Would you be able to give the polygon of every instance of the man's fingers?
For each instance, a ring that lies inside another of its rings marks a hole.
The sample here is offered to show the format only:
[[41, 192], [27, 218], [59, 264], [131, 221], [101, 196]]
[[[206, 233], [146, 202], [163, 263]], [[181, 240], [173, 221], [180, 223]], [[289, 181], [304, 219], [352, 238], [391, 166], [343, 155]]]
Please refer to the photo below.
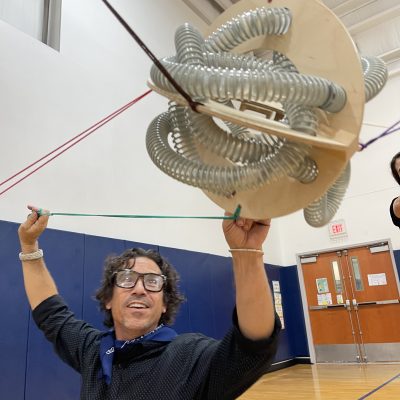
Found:
[[[257, 226], [257, 225], [261, 227], [263, 226], [270, 227], [271, 223], [271, 219], [269, 217], [268, 219], [256, 220], [249, 219], [247, 218], [240, 217], [235, 220], [229, 221], [232, 225], [235, 225], [245, 230], [246, 231], [250, 230], [253, 226]], [[224, 215], [227, 216], [232, 216], [233, 214], [226, 211], [225, 211]]]
[[45, 228], [47, 225], [49, 216], [49, 212], [48, 210], [44, 210], [35, 206], [29, 205], [28, 204], [28, 209], [32, 211], [28, 216], [26, 221], [23, 225], [28, 229], [34, 225], [35, 224], [40, 228]]
[[47, 226], [48, 221], [49, 217], [48, 215], [42, 215], [37, 219], [36, 224], [40, 229], [45, 229]]
[[37, 221], [38, 217], [38, 215], [34, 212], [33, 212], [28, 215], [26, 220], [22, 225], [27, 229], [28, 229]]
[[254, 222], [258, 225], [266, 226], [270, 226], [271, 224], [271, 219], [265, 219], [263, 220], [258, 220]]

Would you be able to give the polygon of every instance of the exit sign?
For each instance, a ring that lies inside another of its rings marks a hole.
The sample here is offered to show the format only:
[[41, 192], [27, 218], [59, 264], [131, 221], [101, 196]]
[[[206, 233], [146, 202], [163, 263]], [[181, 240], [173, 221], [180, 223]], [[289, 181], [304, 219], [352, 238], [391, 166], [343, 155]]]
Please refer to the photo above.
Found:
[[347, 236], [347, 231], [346, 227], [345, 222], [344, 220], [337, 220], [329, 223], [328, 227], [329, 231], [329, 235], [331, 239], [342, 238]]

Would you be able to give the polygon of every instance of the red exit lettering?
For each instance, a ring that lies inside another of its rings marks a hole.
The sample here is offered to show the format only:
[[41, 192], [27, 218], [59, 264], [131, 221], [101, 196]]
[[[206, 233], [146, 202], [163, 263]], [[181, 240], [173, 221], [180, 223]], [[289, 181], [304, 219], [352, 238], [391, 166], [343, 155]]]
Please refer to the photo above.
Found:
[[335, 224], [337, 225], [332, 225], [332, 232], [335, 234], [342, 233], [343, 231], [343, 226], [340, 224]]

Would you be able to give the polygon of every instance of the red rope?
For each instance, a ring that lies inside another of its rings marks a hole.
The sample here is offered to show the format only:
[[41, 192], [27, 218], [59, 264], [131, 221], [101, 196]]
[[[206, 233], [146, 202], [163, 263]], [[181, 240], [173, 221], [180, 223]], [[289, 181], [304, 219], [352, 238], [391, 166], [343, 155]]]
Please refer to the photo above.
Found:
[[[146, 96], [152, 91], [148, 89], [148, 91], [139, 96], [102, 119], [93, 125], [61, 145], [24, 168], [2, 182], [0, 183], [0, 187], [42, 161], [58, 151], [58, 150], [63, 149], [61, 151], [18, 180], [8, 187], [1, 192], [0, 191], [0, 196], [8, 191], [19, 183], [24, 180], [59, 156], [72, 147], [90, 135], [98, 129], [132, 106]], [[69, 143], [74, 142], [71, 144]]]

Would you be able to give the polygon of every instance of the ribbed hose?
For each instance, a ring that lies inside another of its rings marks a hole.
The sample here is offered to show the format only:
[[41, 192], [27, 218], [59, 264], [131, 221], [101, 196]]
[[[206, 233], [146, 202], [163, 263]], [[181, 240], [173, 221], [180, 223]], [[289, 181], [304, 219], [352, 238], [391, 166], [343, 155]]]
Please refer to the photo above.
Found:
[[387, 81], [388, 75], [387, 69], [385, 64], [382, 60], [378, 58], [368, 57], [361, 57], [361, 60], [365, 81], [366, 101], [368, 101], [377, 95], [381, 90]]
[[[259, 187], [259, 182], [266, 181], [267, 175], [272, 175], [271, 170], [283, 168], [281, 164], [277, 164], [273, 161], [270, 163], [254, 162], [249, 164], [246, 169], [239, 165], [226, 166], [226, 167], [207, 165], [195, 159], [191, 160], [178, 154], [170, 148], [168, 141], [168, 137], [173, 128], [170, 121], [172, 116], [168, 113], [164, 113], [155, 118], [149, 126], [146, 138], [146, 143], [147, 149], [152, 160], [162, 171], [173, 178], [189, 185], [199, 187], [199, 181], [202, 185], [202, 189], [227, 197], [234, 195], [237, 191], [241, 191], [253, 189]], [[222, 175], [225, 179], [220, 179]]]
[[[286, 120], [291, 128], [309, 135], [317, 135], [318, 121], [315, 106], [330, 112], [339, 112], [346, 104], [346, 94], [340, 86], [321, 78], [299, 74], [295, 66], [283, 55], [275, 53], [273, 61], [262, 60], [251, 56], [229, 54], [229, 50], [252, 38], [263, 35], [281, 35], [288, 32], [291, 22], [291, 12], [284, 8], [262, 8], [242, 14], [223, 25], [205, 41], [197, 30], [186, 24], [177, 29], [175, 38], [176, 56], [163, 59], [162, 63], [188, 94], [197, 100], [210, 99], [232, 106], [231, 100], [243, 100], [259, 102], [282, 102], [286, 115]], [[318, 175], [317, 165], [308, 156], [310, 148], [306, 145], [292, 142], [273, 136], [256, 133], [226, 121], [227, 130], [221, 129], [211, 117], [195, 113], [188, 109], [171, 103], [169, 111], [155, 118], [149, 127], [146, 139], [146, 144], [150, 157], [158, 167], [173, 178], [216, 194], [229, 197], [237, 192], [256, 188], [286, 176], [291, 176], [304, 183], [312, 182]], [[350, 176], [350, 164], [327, 193], [304, 210], [306, 221], [313, 226], [323, 226], [333, 217], [344, 195]], [[384, 85], [387, 75], [384, 63], [370, 58], [361, 58], [365, 76], [367, 100], [375, 96]], [[167, 91], [175, 90], [157, 68], [152, 67], [151, 77], [155, 85]], [[204, 157], [211, 155], [218, 165], [204, 165], [199, 154], [199, 147]], [[231, 164], [222, 167], [220, 160]]]
[[[286, 114], [286, 118], [291, 128], [298, 131], [312, 136], [316, 136], [318, 127], [318, 119], [315, 111], [311, 108], [302, 105], [285, 102], [282, 104]], [[304, 162], [301, 167], [293, 174], [288, 174], [304, 183], [310, 183], [315, 180], [318, 174], [318, 169], [315, 161], [308, 157], [305, 157]], [[272, 71], [288, 71], [295, 74], [299, 73], [295, 66], [287, 57], [280, 53], [274, 52], [273, 57], [273, 63], [271, 67]], [[306, 145], [301, 145], [305, 148], [306, 148]]]
[[341, 204], [350, 180], [351, 166], [350, 168], [350, 161], [340, 176], [323, 197], [311, 203], [308, 207], [303, 210], [304, 218], [308, 224], [314, 227], [320, 227], [328, 223], [333, 218]]
[[257, 8], [259, 9], [246, 11], [224, 24], [207, 38], [205, 42], [206, 51], [214, 52], [229, 51], [236, 47], [240, 44], [250, 39], [258, 36], [275, 35], [282, 35], [287, 33], [290, 27], [292, 19], [290, 10], [286, 8]]
[[203, 38], [200, 33], [189, 24], [185, 23], [176, 30], [175, 37], [175, 47], [177, 51], [176, 58], [177, 62], [182, 64], [189, 65], [205, 65], [203, 58], [204, 46], [204, 42]]
[[[310, 225], [314, 227], [320, 227], [325, 225], [333, 218], [340, 206], [348, 186], [350, 179], [350, 160], [345, 169], [335, 182], [321, 198], [311, 203], [308, 207], [303, 210], [305, 220]], [[364, 56], [360, 58], [364, 75], [366, 102], [376, 96], [382, 89], [387, 81], [388, 75], [386, 66], [384, 62], [378, 58]]]
[[[267, 71], [247, 70], [229, 70], [205, 66], [184, 65], [165, 59], [160, 61], [173, 78], [177, 80], [183, 89], [192, 96], [225, 100], [246, 100], [258, 102], [287, 102], [300, 104], [311, 107], [317, 107], [332, 112], [338, 112], [345, 106], [346, 96], [343, 89], [325, 79], [309, 75], [304, 75], [289, 73], [275, 73]], [[151, 77], [154, 83], [163, 90], [173, 92], [174, 88], [155, 65], [151, 70]]]
[[[276, 74], [266, 71], [255, 71], [251, 69], [243, 71], [238, 69], [224, 70], [207, 66], [190, 66], [181, 64], [170, 59], [160, 60], [168, 71], [191, 96], [225, 100], [225, 99], [248, 100], [259, 102], [271, 101], [296, 103], [324, 109], [331, 112], [338, 112], [343, 108], [346, 101], [346, 96], [344, 90], [338, 86], [322, 78], [297, 74], [293, 76], [289, 73]], [[288, 32], [291, 22], [291, 12], [285, 8], [261, 8], [254, 10], [248, 11], [227, 22], [205, 40], [204, 45], [206, 51], [219, 53], [228, 51], [240, 44], [252, 38], [268, 35], [282, 35]], [[151, 68], [151, 78], [155, 84], [165, 90], [174, 91], [173, 87], [156, 66]], [[191, 39], [198, 45], [197, 39], [198, 35], [191, 35]], [[292, 90], [294, 85], [297, 90]]]
[[[233, 136], [220, 128], [209, 118], [203, 115], [194, 113], [189, 109], [171, 104], [170, 109], [170, 119], [172, 120], [173, 142], [178, 144], [179, 148], [174, 149], [180, 154], [168, 159], [169, 163], [179, 163], [181, 172], [192, 167], [194, 137], [196, 142], [203, 144], [202, 140], [196, 141], [197, 132], [205, 132], [198, 136], [203, 140], [207, 133], [210, 137], [205, 141], [207, 152], [212, 153], [217, 148], [220, 160], [228, 160], [233, 163], [237, 163], [243, 176], [251, 176], [251, 188], [253, 189], [288, 175], [293, 175], [304, 166], [303, 159], [306, 155], [304, 145], [280, 141], [273, 137], [267, 137], [268, 141], [261, 135], [247, 136], [243, 138], [239, 135]], [[222, 167], [219, 172], [221, 183], [219, 188], [210, 188], [209, 184], [200, 177], [194, 185], [221, 195], [221, 186], [225, 192], [227, 187], [235, 189], [229, 192], [249, 189], [248, 183], [237, 179], [230, 174], [225, 175], [226, 168]], [[156, 149], [149, 143], [149, 153], [153, 154], [156, 164], [162, 169], [163, 167], [154, 155], [159, 152], [162, 145], [158, 140]], [[260, 169], [259, 173], [254, 172], [255, 165]], [[166, 134], [158, 131], [155, 135], [162, 136]]]
[[[172, 142], [177, 153], [176, 158], [171, 154], [168, 160], [173, 165], [179, 159], [181, 173], [187, 168], [193, 169], [191, 161], [193, 157], [194, 139], [206, 148], [208, 152], [213, 152], [222, 159], [229, 160], [233, 163], [240, 162], [243, 175], [252, 176], [251, 188], [255, 188], [288, 175], [294, 176], [300, 172], [309, 172], [314, 170], [308, 167], [306, 157], [309, 151], [309, 147], [302, 144], [291, 144], [278, 138], [266, 137], [258, 133], [254, 134], [229, 123], [232, 132], [227, 132], [219, 128], [211, 118], [203, 115], [197, 115], [188, 110], [185, 114], [181, 108], [175, 106], [170, 108], [169, 116], [172, 120]], [[178, 46], [183, 46], [186, 50], [177, 49], [176, 61], [180, 61], [184, 58], [188, 65], [203, 65], [201, 53], [202, 43], [199, 33], [193, 28], [186, 24], [176, 31], [175, 42]], [[216, 63], [223, 63], [243, 67], [251, 64], [261, 70], [268, 68], [270, 63], [260, 62], [254, 58], [234, 57], [225, 53], [222, 57], [212, 57]], [[237, 181], [232, 181], [232, 176], [220, 173], [221, 180], [226, 180], [217, 188], [211, 188], [209, 184], [200, 179], [195, 185], [218, 194], [223, 191], [234, 186], [236, 191], [247, 189], [247, 185]], [[161, 141], [150, 141], [148, 149], [159, 168], [163, 168], [159, 158], [154, 154], [160, 151]], [[257, 162], [263, 173], [259, 174], [254, 174], [254, 162]], [[162, 133], [153, 130], [153, 134], [162, 135]], [[164, 170], [171, 171], [171, 165]], [[157, 143], [157, 151], [153, 146]], [[315, 179], [315, 175], [307, 180]], [[206, 58], [206, 52], [202, 55]]]

